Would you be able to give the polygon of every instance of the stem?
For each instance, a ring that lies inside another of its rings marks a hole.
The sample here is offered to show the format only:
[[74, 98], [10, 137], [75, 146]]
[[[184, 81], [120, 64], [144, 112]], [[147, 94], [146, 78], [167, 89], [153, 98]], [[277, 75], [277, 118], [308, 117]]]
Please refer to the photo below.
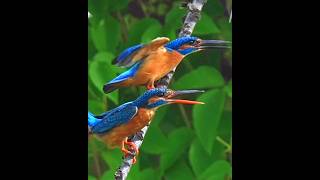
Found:
[[[192, 2], [188, 2], [187, 6], [188, 12], [181, 30], [179, 34], [179, 37], [187, 36], [191, 35], [195, 26], [197, 22], [200, 18], [201, 12], [203, 6], [206, 2], [206, 0], [193, 0]], [[115, 180], [125, 180], [127, 177], [132, 165], [132, 160], [133, 156], [127, 156], [129, 157], [123, 159], [121, 166], [118, 169], [115, 174]], [[149, 126], [147, 126], [133, 136], [128, 138], [130, 141], [134, 143], [139, 149], [142, 143]], [[174, 75], [175, 69], [173, 71], [169, 72], [166, 76], [162, 78], [157, 82], [156, 87], [162, 87], [167, 88], [172, 79], [173, 75]], [[139, 0], [140, 5], [142, 3], [141, 0]]]
[[189, 119], [186, 113], [186, 111], [183, 105], [179, 104], [178, 105], [178, 106], [183, 117], [183, 119], [185, 122], [187, 127], [190, 128], [191, 128], [191, 124]]
[[216, 139], [216, 140], [222, 144], [227, 147], [226, 152], [232, 151], [231, 150], [231, 145], [221, 138], [222, 137], [217, 136]]
[[124, 42], [127, 42], [128, 40], [128, 31], [126, 23], [123, 17], [123, 15], [122, 17], [119, 11], [116, 13], [118, 19], [119, 19], [121, 26], [123, 38], [124, 38]]
[[94, 165], [95, 167], [97, 180], [99, 180], [102, 174], [101, 171], [101, 169], [98, 156], [97, 149], [95, 142], [93, 142], [92, 147], [93, 151]]

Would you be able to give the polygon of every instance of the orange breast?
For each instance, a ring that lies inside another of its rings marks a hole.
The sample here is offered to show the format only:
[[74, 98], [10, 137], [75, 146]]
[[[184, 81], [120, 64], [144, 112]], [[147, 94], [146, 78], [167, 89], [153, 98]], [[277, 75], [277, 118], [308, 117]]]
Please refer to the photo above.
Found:
[[183, 56], [177, 52], [176, 51], [168, 52], [163, 48], [159, 48], [158, 50], [148, 56], [145, 60], [141, 69], [135, 76], [133, 79], [134, 81], [139, 83], [140, 85], [144, 85], [151, 81], [155, 81], [158, 80], [164, 76], [172, 70], [180, 63], [183, 58]]
[[140, 108], [138, 111], [137, 115], [131, 120], [127, 123], [114, 128], [110, 131], [103, 135], [99, 136], [99, 138], [103, 140], [110, 148], [113, 148], [117, 146], [121, 146], [121, 143], [125, 138], [134, 134], [141, 130], [144, 127], [151, 121], [155, 113], [155, 110]]

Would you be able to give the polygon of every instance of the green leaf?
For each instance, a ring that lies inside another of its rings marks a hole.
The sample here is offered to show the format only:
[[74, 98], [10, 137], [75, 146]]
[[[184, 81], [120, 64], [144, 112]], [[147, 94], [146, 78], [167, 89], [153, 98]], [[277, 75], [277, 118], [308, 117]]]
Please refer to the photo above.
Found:
[[201, 95], [197, 100], [206, 103], [203, 105], [193, 106], [193, 122], [195, 130], [196, 133], [202, 145], [209, 154], [211, 154], [212, 148], [212, 146], [217, 134], [217, 130], [222, 114], [224, 106], [225, 100], [225, 94], [223, 90], [219, 89], [215, 89], [210, 91], [209, 91]]
[[96, 180], [96, 178], [94, 176], [88, 175], [88, 180]]
[[101, 155], [102, 155], [102, 157], [105, 162], [110, 168], [111, 171], [114, 172], [115, 172], [117, 168], [118, 168], [121, 163], [122, 159], [122, 155], [121, 151], [117, 148], [115, 149], [104, 151], [103, 151]]
[[231, 165], [226, 161], [224, 160], [220, 160], [215, 162], [202, 173], [199, 179], [200, 180], [214, 179], [215, 180], [225, 180], [226, 178], [224, 177], [229, 176], [230, 176], [232, 172], [232, 170]]
[[91, 14], [92, 14], [92, 18], [96, 18], [100, 19], [104, 17], [105, 13], [106, 11], [107, 13], [108, 5], [108, 1], [104, 0], [89, 0], [88, 3], [88, 9]]
[[159, 24], [155, 24], [151, 26], [143, 33], [143, 34], [141, 38], [141, 42], [143, 43], [147, 43], [156, 38], [161, 36], [161, 32], [162, 26]]
[[157, 171], [151, 168], [147, 168], [147, 169], [142, 170], [144, 171], [140, 171], [139, 176], [139, 180], [160, 180], [159, 171]]
[[218, 129], [219, 135], [222, 138], [226, 141], [228, 141], [228, 143], [230, 143], [229, 141], [231, 137], [232, 129], [232, 112], [228, 111], [224, 111], [222, 116], [220, 124]]
[[159, 108], [156, 113], [155, 117], [153, 118], [151, 126], [158, 126], [163, 119], [167, 112], [169, 107], [168, 106], [164, 106], [160, 108]]
[[220, 33], [220, 31], [216, 24], [213, 22], [212, 18], [207, 15], [206, 13], [202, 12], [201, 14], [201, 18], [196, 25], [194, 30], [193, 34], [199, 35], [203, 35], [216, 33]]
[[[106, 52], [102, 52], [97, 54], [92, 62], [89, 67], [89, 77], [100, 92], [104, 94], [103, 90], [102, 89], [104, 84], [116, 77], [116, 70], [111, 66], [111, 62], [114, 57], [114, 55], [110, 53]], [[106, 95], [111, 100], [116, 104], [118, 104], [118, 91], [115, 91]]]
[[161, 129], [156, 125], [152, 123], [148, 130], [141, 148], [141, 150], [150, 154], [160, 154], [165, 152], [167, 148], [168, 144], [168, 140], [166, 136], [162, 133]]
[[89, 36], [91, 36], [92, 41], [95, 46], [95, 48], [99, 51], [105, 51], [107, 49], [106, 32], [105, 22], [106, 21], [102, 20], [95, 26], [93, 26], [89, 27]]
[[140, 162], [138, 158], [137, 161], [135, 165], [131, 167], [131, 169], [126, 180], [140, 180]]
[[107, 16], [107, 17], [94, 26], [90, 26], [89, 28], [89, 32], [92, 40], [95, 46], [98, 51], [104, 51], [115, 52], [115, 49], [118, 44], [120, 40], [120, 25], [118, 21], [116, 20], [111, 16]]
[[181, 29], [183, 22], [183, 18], [186, 14], [186, 10], [178, 7], [173, 7], [168, 13], [165, 18], [165, 29], [169, 30], [174, 30]]
[[93, 100], [89, 100], [88, 103], [88, 109], [91, 113], [96, 114], [100, 114], [104, 112], [105, 110], [104, 104], [100, 101]]
[[188, 166], [184, 160], [183, 159], [175, 163], [175, 165], [168, 169], [165, 175], [165, 178], [169, 180], [193, 180], [195, 179], [191, 169]]
[[109, 170], [110, 171], [105, 171], [101, 177], [100, 180], [109, 180], [114, 179], [114, 172]]
[[199, 177], [200, 174], [213, 162], [213, 158], [208, 154], [202, 146], [199, 140], [196, 138], [191, 145], [189, 152], [189, 158], [191, 166], [196, 176]]
[[220, 87], [224, 85], [224, 80], [222, 76], [219, 71], [212, 67], [206, 66], [201, 66], [196, 69], [188, 73], [187, 73], [180, 78], [173, 84], [175, 90], [176, 89], [200, 89], [207, 88]]
[[129, 0], [119, 0], [115, 1], [108, 1], [110, 5], [110, 11], [118, 11], [127, 7], [129, 2]]
[[225, 89], [228, 96], [232, 98], [232, 80], [230, 80], [227, 84], [226, 88]]
[[115, 1], [103, 0], [89, 0], [88, 3], [88, 7], [89, 11], [92, 15], [93, 18], [96, 17], [100, 19], [104, 18], [107, 14], [109, 12], [117, 11], [125, 8], [128, 6], [129, 0], [119, 0]]
[[160, 158], [160, 163], [161, 171], [164, 172], [165, 170], [173, 165], [177, 159], [179, 159], [181, 155], [185, 152], [188, 147], [190, 142], [192, 141], [193, 135], [192, 131], [187, 128], [184, 127], [176, 129], [168, 135], [168, 145], [166, 150]]
[[155, 19], [151, 18], [145, 18], [141, 20], [140, 20], [134, 24], [132, 26], [129, 30], [129, 32], [128, 39], [129, 39], [127, 47], [137, 44], [139, 44], [141, 42], [141, 38], [143, 34], [148, 28], [157, 24], [161, 26], [159, 22]]

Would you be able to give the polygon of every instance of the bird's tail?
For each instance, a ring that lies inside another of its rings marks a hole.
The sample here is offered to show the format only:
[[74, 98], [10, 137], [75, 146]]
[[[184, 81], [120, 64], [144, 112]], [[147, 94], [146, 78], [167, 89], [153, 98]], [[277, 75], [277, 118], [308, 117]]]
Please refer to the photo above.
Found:
[[117, 83], [113, 83], [109, 84], [105, 84], [103, 87], [104, 94], [105, 93], [107, 93], [105, 94], [110, 93], [119, 88], [117, 85], [119, 84]]
[[97, 123], [97, 119], [95, 117], [92, 113], [88, 112], [88, 126], [91, 127], [92, 127]]

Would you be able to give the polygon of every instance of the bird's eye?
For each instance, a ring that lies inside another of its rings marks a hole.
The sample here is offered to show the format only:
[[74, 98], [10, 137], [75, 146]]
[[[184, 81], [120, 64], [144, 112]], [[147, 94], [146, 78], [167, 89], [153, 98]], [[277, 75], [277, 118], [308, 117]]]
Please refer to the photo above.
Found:
[[190, 44], [194, 44], [195, 42], [195, 40], [193, 40], [188, 43]]

